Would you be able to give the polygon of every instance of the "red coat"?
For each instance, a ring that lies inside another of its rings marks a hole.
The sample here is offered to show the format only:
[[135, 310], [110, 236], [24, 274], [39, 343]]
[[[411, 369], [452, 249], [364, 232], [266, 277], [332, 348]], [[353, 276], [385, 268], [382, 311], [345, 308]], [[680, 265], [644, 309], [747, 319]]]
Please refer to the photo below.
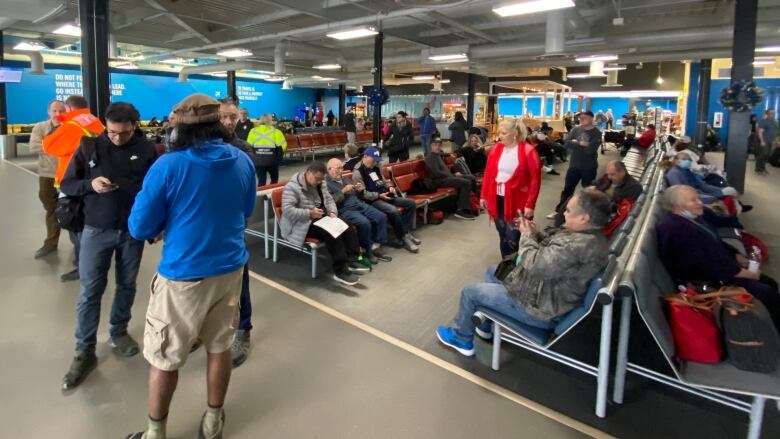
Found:
[[645, 129], [637, 140], [637, 141], [642, 148], [649, 148], [655, 140], [656, 136], [656, 131], [653, 129]]
[[[504, 210], [504, 221], [511, 221], [516, 215], [517, 210], [523, 210], [527, 208], [534, 209], [540, 191], [541, 181], [541, 161], [534, 147], [528, 143], [524, 142], [518, 146], [518, 166], [512, 177], [505, 183]], [[491, 149], [484, 174], [484, 179], [482, 187], [481, 198], [486, 201], [488, 215], [493, 219], [498, 218], [497, 191], [496, 179], [498, 172], [498, 164], [504, 148], [503, 143], [498, 143]]]

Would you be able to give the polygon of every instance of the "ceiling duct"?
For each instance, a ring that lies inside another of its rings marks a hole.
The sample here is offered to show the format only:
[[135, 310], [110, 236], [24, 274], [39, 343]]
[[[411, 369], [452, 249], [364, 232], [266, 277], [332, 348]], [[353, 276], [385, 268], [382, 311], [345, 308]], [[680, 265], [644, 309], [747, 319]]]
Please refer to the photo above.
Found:
[[606, 83], [601, 85], [603, 87], [620, 87], [623, 85], [618, 83], [618, 75], [619, 71], [617, 70], [609, 70], [611, 71], [607, 71], [607, 78]]
[[274, 51], [274, 72], [277, 76], [281, 75], [285, 75], [286, 72], [284, 59], [285, 45], [285, 41], [281, 41], [276, 44]]
[[591, 61], [590, 64], [589, 75], [592, 76], [596, 77], [600, 76], [604, 76], [603, 70], [604, 66], [604, 62], [602, 61]]
[[[229, 71], [250, 70], [257, 70], [264, 71], [269, 68], [268, 63], [246, 60], [248, 61], [232, 61], [221, 63], [184, 67], [179, 73], [179, 77], [178, 82], [187, 82], [189, 75]], [[305, 75], [321, 74], [322, 72], [317, 70], [305, 68], [298, 68], [294, 67], [290, 68], [285, 67], [286, 74]], [[345, 74], [335, 72], [329, 72], [327, 76], [337, 78], [333, 81], [347, 79]], [[304, 80], [309, 78], [300, 78]], [[315, 80], [308, 80], [313, 82]]]
[[43, 57], [41, 53], [37, 52], [12, 52], [13, 55], [25, 56], [30, 58], [31, 65], [30, 70], [27, 74], [36, 75], [45, 75]]
[[546, 29], [545, 52], [546, 55], [560, 54], [564, 52], [565, 38], [565, 14], [563, 10], [554, 10], [547, 13]]

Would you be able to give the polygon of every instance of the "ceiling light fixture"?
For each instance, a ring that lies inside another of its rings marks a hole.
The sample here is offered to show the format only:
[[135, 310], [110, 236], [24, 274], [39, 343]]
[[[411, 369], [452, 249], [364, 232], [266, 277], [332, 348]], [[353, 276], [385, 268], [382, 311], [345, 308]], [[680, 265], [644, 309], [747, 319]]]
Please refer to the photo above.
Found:
[[278, 82], [285, 81], [286, 79], [285, 77], [277, 76], [268, 76], [270, 77], [264, 78], [264, 80], [274, 82]]
[[763, 53], [767, 53], [780, 52], [780, 46], [766, 46], [768, 47], [764, 47], [756, 49], [755, 52]]
[[14, 50], [25, 51], [38, 51], [49, 48], [42, 43], [34, 41], [24, 41], [17, 44], [13, 47]]
[[364, 27], [360, 28], [330, 33], [326, 34], [327, 37], [339, 40], [346, 40], [360, 38], [375, 35], [378, 33], [373, 27]]
[[771, 58], [756, 58], [753, 63], [754, 66], [771, 65], [776, 63], [775, 59]]
[[664, 80], [662, 76], [662, 66], [660, 62], [658, 64], [658, 76], [656, 79], [656, 83], [659, 84], [659, 85], [664, 83]]
[[115, 66], [113, 66], [117, 69], [128, 70], [136, 70], [139, 68], [136, 64], [132, 63], [127, 63]]
[[162, 63], [176, 65], [190, 64], [191, 59], [185, 59], [180, 57], [176, 57], [174, 58], [170, 58], [160, 61]]
[[452, 81], [449, 79], [442, 79], [438, 81], [440, 82], [438, 83], [443, 84], [448, 84]]
[[418, 75], [412, 77], [413, 80], [417, 80], [421, 81], [426, 80], [430, 80], [435, 79], [435, 76], [433, 75]]
[[451, 62], [468, 61], [468, 57], [466, 53], [460, 53], [456, 54], [434, 55], [428, 56], [428, 60], [443, 62]]
[[218, 77], [226, 78], [228, 76], [227, 72], [223, 71], [221, 72], [214, 72], [210, 73], [211, 76]]
[[252, 52], [246, 49], [236, 48], [231, 49], [227, 49], [223, 50], [217, 52], [217, 55], [229, 58], [238, 58], [252, 56], [253, 54]]
[[530, 14], [546, 11], [574, 7], [575, 5], [573, 0], [536, 0], [532, 1], [528, 1], [501, 6], [493, 8], [492, 11], [502, 17], [506, 17]]
[[81, 37], [81, 28], [77, 25], [70, 24], [66, 24], [53, 31], [54, 34], [65, 35], [76, 37]]
[[574, 59], [578, 62], [583, 62], [604, 61], [614, 61], [618, 60], [618, 55], [591, 55], [593, 56], [588, 56], [578, 57]]
[[314, 69], [325, 70], [337, 70], [341, 69], [342, 65], [335, 63], [331, 63], [327, 64], [323, 64], [315, 65], [313, 67]]
[[587, 73], [572, 73], [565, 76], [570, 79], [576, 79], [587, 78], [591, 77], [591, 75]]
[[626, 70], [627, 67], [624, 65], [614, 65], [610, 66], [606, 66], [601, 70], [606, 71], [615, 71]]

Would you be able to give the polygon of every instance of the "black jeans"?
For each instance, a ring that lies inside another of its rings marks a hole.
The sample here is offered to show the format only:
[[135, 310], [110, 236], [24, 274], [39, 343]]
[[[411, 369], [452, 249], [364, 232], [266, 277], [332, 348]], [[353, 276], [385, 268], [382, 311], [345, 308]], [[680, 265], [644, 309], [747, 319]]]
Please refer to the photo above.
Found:
[[565, 183], [563, 191], [562, 190], [560, 200], [555, 210], [558, 211], [562, 208], [563, 204], [574, 194], [578, 182], [584, 188], [590, 185], [596, 177], [597, 171], [596, 167], [584, 169], [572, 167], [570, 167], [567, 172], [565, 178]]
[[337, 274], [347, 270], [350, 257], [354, 258], [357, 254], [358, 243], [357, 242], [357, 237], [354, 231], [350, 228], [341, 234], [338, 238], [334, 238], [330, 233], [312, 224], [308, 230], [307, 237], [315, 238], [325, 243], [327, 249], [333, 260], [333, 269]]
[[469, 211], [471, 210], [470, 198], [472, 191], [472, 180], [462, 177], [451, 177], [447, 178], [443, 178], [434, 180], [434, 184], [437, 188], [446, 187], [455, 188], [458, 192], [457, 205], [457, 209]]
[[278, 182], [279, 174], [279, 164], [269, 166], [256, 166], [256, 172], [259, 186], [265, 186], [267, 181], [267, 174], [270, 174], [270, 183], [273, 184]]
[[397, 152], [390, 152], [388, 153], [389, 163], [400, 162], [409, 160], [410, 154], [409, 155], [409, 150], [408, 148]]

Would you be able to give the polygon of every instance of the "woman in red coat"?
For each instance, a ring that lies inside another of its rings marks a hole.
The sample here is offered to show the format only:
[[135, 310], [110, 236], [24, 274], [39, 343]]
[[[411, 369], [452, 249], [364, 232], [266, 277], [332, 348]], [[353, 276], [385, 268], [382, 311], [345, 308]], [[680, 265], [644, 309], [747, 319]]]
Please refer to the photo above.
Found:
[[505, 256], [516, 251], [520, 234], [515, 227], [513, 220], [520, 215], [533, 220], [535, 205], [540, 191], [541, 179], [541, 161], [534, 147], [524, 141], [528, 131], [520, 119], [505, 119], [499, 125], [500, 142], [491, 149], [485, 170], [480, 202], [494, 221], [499, 235], [501, 254]]

